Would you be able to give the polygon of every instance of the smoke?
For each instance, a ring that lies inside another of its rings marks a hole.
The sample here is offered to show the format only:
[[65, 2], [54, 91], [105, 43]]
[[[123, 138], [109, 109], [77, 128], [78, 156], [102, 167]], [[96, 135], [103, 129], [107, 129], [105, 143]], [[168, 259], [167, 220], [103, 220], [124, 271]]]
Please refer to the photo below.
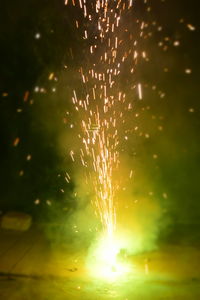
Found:
[[[153, 94], [150, 83], [148, 89], [143, 84], [143, 90], [144, 96], [148, 95], [148, 100], [144, 97], [143, 101], [138, 102], [134, 97], [131, 90], [126, 93], [129, 100], [133, 107], [131, 111], [126, 113], [124, 117], [126, 125], [122, 128], [118, 128], [120, 145], [120, 162], [119, 171], [114, 175], [113, 180], [119, 182], [119, 188], [115, 196], [115, 200], [117, 216], [117, 231], [120, 236], [124, 236], [129, 241], [128, 245], [130, 253], [135, 253], [152, 250], [156, 247], [161, 230], [165, 231], [169, 224], [169, 218], [166, 218], [165, 211], [165, 207], [168, 201], [168, 196], [162, 178], [162, 172], [159, 165], [164, 151], [170, 155], [173, 151], [173, 145], [167, 139], [165, 132], [165, 118], [162, 113], [165, 112], [166, 107], [162, 108], [163, 102], [160, 98], [165, 94], [161, 91], [156, 91], [160, 96], [159, 100]], [[62, 225], [65, 229], [61, 232], [63, 236], [68, 236], [70, 241], [74, 241], [78, 248], [81, 243], [87, 245], [92, 241], [101, 229], [99, 216], [95, 214], [95, 210], [91, 203], [95, 199], [95, 195], [91, 185], [86, 183], [85, 174], [88, 170], [82, 166], [80, 158], [81, 138], [80, 116], [75, 111], [71, 104], [72, 91], [74, 86], [78, 91], [80, 82], [77, 83], [77, 72], [70, 68], [65, 72], [58, 74], [59, 81], [58, 82], [57, 91], [54, 95], [48, 96], [39, 103], [35, 111], [36, 119], [40, 122], [45, 134], [52, 136], [52, 143], [58, 157], [60, 157], [59, 162], [56, 168], [60, 170], [61, 177], [65, 178], [66, 172], [70, 174], [72, 187], [68, 193], [69, 186], [66, 181], [62, 188], [63, 192], [64, 205], [52, 205], [51, 211], [59, 209], [68, 207], [68, 210], [63, 210]], [[129, 137], [128, 142], [125, 138], [125, 130], [128, 129], [133, 133]], [[151, 75], [154, 66], [149, 68]], [[74, 163], [69, 155], [73, 156]], [[59, 212], [56, 217], [59, 219]], [[140, 71], [142, 75], [143, 68]]]
[[[38, 127], [43, 129], [43, 135], [48, 137], [48, 139], [53, 146], [57, 159], [55, 165], [55, 177], [63, 178], [57, 187], [59, 193], [57, 198], [51, 197], [51, 205], [44, 208], [44, 215], [48, 216], [49, 222], [45, 229], [46, 234], [53, 244], [57, 245], [60, 244], [64, 245], [69, 244], [73, 245], [74, 249], [87, 248], [97, 239], [102, 230], [102, 226], [100, 221], [100, 217], [91, 203], [95, 198], [95, 194], [91, 184], [86, 181], [86, 173], [89, 171], [81, 165], [80, 154], [80, 149], [82, 145], [82, 141], [79, 135], [81, 134], [80, 117], [74, 110], [70, 103], [72, 92], [68, 85], [69, 78], [66, 73], [58, 74], [60, 85], [59, 83], [56, 94], [35, 96], [36, 101], [33, 111], [33, 118]], [[119, 188], [116, 193], [115, 198], [117, 225], [117, 234], [124, 240], [125, 246], [130, 253], [137, 253], [145, 251], [149, 251], [156, 248], [160, 230], [167, 226], [167, 222], [164, 217], [162, 199], [157, 192], [159, 183], [159, 170], [157, 170], [157, 162], [153, 157], [155, 149], [152, 144], [157, 138], [157, 129], [155, 124], [151, 124], [152, 111], [143, 111], [143, 106], [135, 106], [135, 113], [141, 113], [141, 117], [133, 119], [127, 115], [126, 126], [129, 128], [133, 128], [139, 125], [139, 131], [135, 132], [128, 141], [124, 140], [124, 133], [123, 128], [119, 128], [120, 136], [120, 164], [119, 169], [113, 176], [113, 181], [119, 182]], [[65, 181], [66, 173], [70, 176], [69, 182]], [[73, 151], [74, 162], [70, 156], [71, 151]], [[145, 133], [149, 134], [150, 138], [145, 138]], [[144, 133], [140, 137], [140, 132]], [[60, 193], [61, 189], [65, 193]]]

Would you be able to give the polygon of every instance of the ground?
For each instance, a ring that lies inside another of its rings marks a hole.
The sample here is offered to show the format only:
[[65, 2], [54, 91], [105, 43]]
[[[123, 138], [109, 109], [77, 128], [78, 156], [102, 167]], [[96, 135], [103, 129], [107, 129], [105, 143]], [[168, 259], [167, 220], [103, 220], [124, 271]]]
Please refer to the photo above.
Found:
[[172, 300], [176, 299], [185, 300], [193, 299], [196, 300], [200, 299], [200, 248], [176, 245], [165, 245], [154, 251], [133, 256], [128, 258], [131, 268], [131, 273], [114, 281], [106, 281], [90, 277], [84, 263], [86, 254], [79, 252], [74, 253], [69, 247], [58, 246], [53, 246], [45, 237], [41, 231], [33, 226], [29, 231], [25, 232], [10, 231], [1, 229], [0, 232], [0, 299], [4, 300], [30, 300], [34, 299], [43, 300], [71, 300], [75, 299], [88, 300], [104, 300], [108, 299], [125, 300], [155, 300], [159, 299]]

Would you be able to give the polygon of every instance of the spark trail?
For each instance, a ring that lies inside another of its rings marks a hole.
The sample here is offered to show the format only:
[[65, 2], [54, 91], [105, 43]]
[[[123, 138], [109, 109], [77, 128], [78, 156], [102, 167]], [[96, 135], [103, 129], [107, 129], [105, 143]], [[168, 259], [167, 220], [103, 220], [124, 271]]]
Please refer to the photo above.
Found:
[[[79, 71], [82, 88], [82, 91], [74, 90], [72, 99], [75, 109], [79, 114], [81, 118], [81, 132], [82, 146], [80, 150], [80, 158], [83, 165], [86, 169], [88, 183], [92, 185], [96, 196], [92, 203], [95, 208], [96, 213], [100, 216], [103, 226], [109, 237], [112, 236], [116, 228], [117, 192], [120, 187], [120, 183], [117, 174], [120, 170], [120, 145], [129, 131], [125, 129], [126, 119], [126, 112], [132, 110], [132, 103], [127, 101], [126, 92], [126, 84], [124, 78], [128, 81], [131, 74], [132, 85], [138, 94], [137, 99], [141, 100], [143, 96], [141, 83], [137, 83], [137, 79], [134, 76], [136, 67], [140, 58], [147, 61], [148, 59], [146, 52], [139, 47], [141, 40], [145, 39], [145, 31], [148, 26], [145, 22], [138, 19], [134, 14], [134, 1], [130, 0], [99, 0], [93, 1], [81, 0], [77, 1], [73, 0], [65, 3], [73, 6], [78, 10], [79, 16], [75, 23], [76, 28], [80, 31], [86, 43], [85, 54], [86, 61], [80, 67]], [[148, 11], [147, 0], [143, 0], [143, 4]], [[74, 156], [71, 154], [73, 161]]]

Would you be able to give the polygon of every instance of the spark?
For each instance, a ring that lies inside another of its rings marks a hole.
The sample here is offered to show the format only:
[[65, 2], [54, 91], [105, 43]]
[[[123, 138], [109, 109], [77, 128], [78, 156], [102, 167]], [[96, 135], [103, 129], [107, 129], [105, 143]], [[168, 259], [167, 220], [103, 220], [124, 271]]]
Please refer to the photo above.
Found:
[[186, 69], [185, 70], [186, 75], [187, 74], [191, 74], [192, 72], [192, 70], [188, 68]]
[[188, 29], [191, 31], [195, 31], [196, 30], [195, 26], [191, 24], [187, 24]]
[[26, 91], [24, 95], [24, 102], [27, 102], [29, 97], [30, 92], [28, 91]]
[[50, 81], [53, 80], [54, 76], [54, 73], [52, 73], [54, 72], [50, 73], [48, 78]]
[[[140, 60], [149, 61], [148, 53], [143, 47], [143, 41], [146, 37], [151, 36], [151, 30], [149, 24], [144, 20], [139, 20], [134, 14], [135, 8], [134, 1], [118, 0], [113, 1], [105, 0], [96, 0], [92, 1], [80, 0], [76, 1], [72, 0], [71, 3], [78, 12], [78, 19], [82, 10], [83, 24], [75, 17], [74, 23], [75, 29], [80, 31], [80, 35], [84, 39], [85, 47], [84, 52], [87, 60], [80, 65], [78, 73], [83, 90], [73, 89], [72, 101], [75, 110], [81, 118], [79, 135], [82, 141], [79, 158], [81, 163], [85, 169], [87, 177], [87, 181], [92, 187], [96, 197], [92, 201], [93, 205], [99, 216], [106, 234], [111, 240], [116, 230], [117, 218], [117, 191], [119, 190], [120, 184], [118, 176], [120, 165], [120, 149], [124, 140], [128, 143], [129, 137], [129, 133], [122, 130], [126, 124], [126, 112], [133, 110], [134, 104], [127, 101], [126, 88], [121, 88], [121, 81], [124, 76], [122, 70], [127, 69], [127, 82], [130, 77], [133, 82], [133, 89], [136, 89], [138, 94], [135, 98], [143, 99], [143, 87], [136, 76], [136, 72], [137, 66]], [[146, 0], [143, 0], [148, 15], [151, 8]], [[71, 150], [70, 155], [73, 162], [75, 153]], [[138, 130], [138, 126], [134, 126], [132, 132], [136, 133]], [[72, 49], [69, 50], [73, 60], [74, 56]], [[64, 179], [68, 182], [70, 179], [67, 175]], [[140, 115], [133, 113], [134, 119]], [[132, 178], [133, 169], [128, 177]], [[149, 139], [149, 133], [144, 136]], [[162, 30], [161, 26], [156, 29]], [[65, 0], [66, 6], [69, 2]], [[163, 97], [164, 93], [159, 96]], [[128, 84], [130, 87], [130, 80]]]
[[36, 33], [35, 35], [35, 39], [40, 39], [41, 38], [41, 34], [40, 33]]
[[20, 138], [18, 137], [14, 140], [13, 145], [14, 147], [18, 146], [19, 142], [20, 142]]
[[143, 97], [142, 94], [142, 87], [140, 82], [138, 85], [138, 90], [139, 98], [141, 101]]

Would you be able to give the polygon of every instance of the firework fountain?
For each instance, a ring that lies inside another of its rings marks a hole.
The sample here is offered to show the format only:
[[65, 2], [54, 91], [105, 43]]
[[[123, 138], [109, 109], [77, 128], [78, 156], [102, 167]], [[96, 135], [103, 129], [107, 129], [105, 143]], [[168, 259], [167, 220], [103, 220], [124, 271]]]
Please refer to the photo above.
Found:
[[[67, 0], [65, 4], [73, 6], [78, 12], [79, 17], [75, 21], [75, 25], [82, 35], [85, 42], [84, 54], [85, 60], [78, 70], [80, 79], [81, 91], [73, 89], [73, 95], [72, 100], [76, 111], [80, 118], [80, 130], [79, 137], [81, 138], [82, 144], [80, 151], [80, 158], [86, 173], [88, 188], [92, 187], [95, 197], [92, 202], [96, 215], [100, 217], [104, 232], [100, 244], [97, 248], [100, 249], [101, 256], [111, 263], [112, 270], [116, 271], [113, 266], [116, 262], [116, 258], [122, 245], [118, 245], [119, 241], [115, 239], [117, 228], [118, 192], [120, 189], [120, 151], [124, 140], [128, 139], [128, 135], [134, 132], [128, 128], [126, 121], [126, 115], [132, 111], [133, 103], [127, 99], [126, 89], [131, 87], [137, 101], [143, 100], [143, 90], [142, 85], [138, 80], [136, 75], [137, 71], [137, 65], [140, 59], [148, 61], [147, 53], [143, 50], [141, 41], [148, 37], [147, 30], [148, 26], [145, 22], [134, 15], [135, 7], [135, 3], [131, 0], [116, 0], [112, 1], [108, 0], [93, 0], [95, 1], [81, 0], [77, 1], [73, 0], [69, 4]], [[141, 4], [147, 12], [149, 11], [148, 1], [144, 0]], [[72, 160], [74, 160], [74, 153], [72, 149], [70, 153]], [[130, 180], [133, 172], [130, 167]]]

